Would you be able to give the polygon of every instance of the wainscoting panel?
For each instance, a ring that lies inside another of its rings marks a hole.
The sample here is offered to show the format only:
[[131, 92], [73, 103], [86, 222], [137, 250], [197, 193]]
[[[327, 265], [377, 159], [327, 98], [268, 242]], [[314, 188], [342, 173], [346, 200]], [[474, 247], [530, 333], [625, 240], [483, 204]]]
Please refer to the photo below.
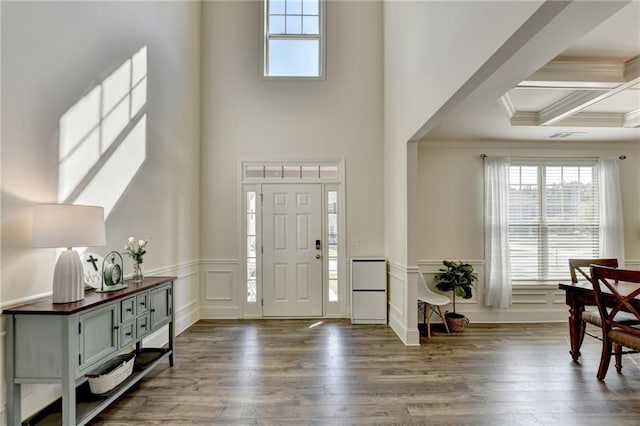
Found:
[[417, 268], [411, 268], [389, 261], [388, 264], [389, 298], [389, 325], [402, 341], [405, 345], [410, 346], [419, 345], [419, 332], [417, 328], [417, 310], [413, 310], [412, 306], [417, 306]]
[[548, 291], [543, 290], [521, 291], [515, 290], [512, 294], [512, 305], [523, 304], [546, 304], [547, 302]]
[[207, 319], [236, 318], [240, 318], [242, 313], [242, 305], [241, 294], [243, 294], [244, 288], [241, 281], [243, 276], [240, 272], [240, 261], [235, 259], [224, 259], [216, 260], [210, 259], [201, 261], [201, 272], [203, 277], [202, 284], [202, 291], [200, 303], [200, 318]]
[[552, 293], [552, 302], [553, 304], [557, 304], [566, 305], [566, 294], [565, 292], [561, 290], [557, 290]]
[[208, 301], [233, 301], [234, 285], [234, 275], [233, 270], [222, 270], [218, 271], [207, 271], [205, 274], [205, 295], [204, 299]]
[[405, 290], [406, 286], [405, 281], [405, 272], [396, 265], [389, 262], [389, 305], [390, 315], [392, 314], [400, 318], [404, 318], [405, 308], [406, 294]]

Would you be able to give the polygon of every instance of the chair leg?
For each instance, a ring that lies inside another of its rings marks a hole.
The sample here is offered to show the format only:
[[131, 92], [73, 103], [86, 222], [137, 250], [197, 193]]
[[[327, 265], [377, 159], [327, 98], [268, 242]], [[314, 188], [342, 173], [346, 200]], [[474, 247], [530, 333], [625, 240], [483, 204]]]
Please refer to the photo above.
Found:
[[427, 313], [428, 308], [430, 311], [431, 307], [429, 304], [425, 303], [425, 310], [427, 325], [427, 331], [428, 339], [432, 338], [431, 337], [430, 318], [431, 316], [429, 311], [428, 315]]
[[622, 366], [622, 349], [623, 349], [621, 345], [617, 343], [613, 343], [613, 351], [615, 355], [615, 367], [617, 372], [621, 374]]
[[605, 377], [610, 363], [612, 348], [612, 343], [608, 339], [604, 339], [602, 343], [602, 351], [600, 363], [599, 368], [597, 374], [597, 378], [602, 381]]
[[448, 326], [448, 325], [440, 307], [441, 306], [436, 306], [439, 315], [441, 319], [447, 333], [450, 333]]

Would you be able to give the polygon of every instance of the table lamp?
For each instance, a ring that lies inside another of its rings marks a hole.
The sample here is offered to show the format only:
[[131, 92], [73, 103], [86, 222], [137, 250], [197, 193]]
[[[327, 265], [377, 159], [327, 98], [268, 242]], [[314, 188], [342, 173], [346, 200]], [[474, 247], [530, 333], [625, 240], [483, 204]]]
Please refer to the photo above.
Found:
[[82, 300], [84, 296], [84, 281], [83, 266], [79, 254], [72, 247], [104, 246], [106, 242], [104, 211], [102, 207], [96, 206], [61, 204], [44, 204], [34, 206], [32, 246], [38, 248], [57, 248], [66, 247], [59, 257], [55, 266], [53, 282], [53, 303], [67, 303]]

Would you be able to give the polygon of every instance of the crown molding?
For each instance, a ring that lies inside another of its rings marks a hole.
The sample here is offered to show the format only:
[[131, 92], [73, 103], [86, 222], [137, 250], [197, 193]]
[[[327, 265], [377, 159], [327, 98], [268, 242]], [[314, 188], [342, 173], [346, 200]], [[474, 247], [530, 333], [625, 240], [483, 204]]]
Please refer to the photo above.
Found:
[[593, 62], [586, 61], [554, 60], [545, 65], [533, 74], [526, 80], [518, 84], [517, 87], [544, 87], [551, 88], [555, 87], [564, 88], [570, 87], [581, 88], [600, 88], [605, 89], [612, 88], [629, 80], [625, 79], [626, 64], [620, 63]]
[[624, 77], [626, 81], [637, 80], [640, 76], [640, 55], [630, 60], [625, 63], [624, 73]]
[[623, 127], [629, 128], [633, 128], [640, 127], [640, 108], [633, 111], [624, 114], [623, 125]]
[[511, 118], [510, 123], [513, 126], [539, 126], [538, 117], [538, 112], [522, 111], [516, 111]]
[[[587, 112], [580, 112], [547, 127], [610, 127], [614, 128], [631, 127], [638, 127], [631, 125], [627, 125], [627, 120], [624, 113], [609, 113]], [[510, 121], [512, 126], [540, 126], [537, 112], [516, 112]]]

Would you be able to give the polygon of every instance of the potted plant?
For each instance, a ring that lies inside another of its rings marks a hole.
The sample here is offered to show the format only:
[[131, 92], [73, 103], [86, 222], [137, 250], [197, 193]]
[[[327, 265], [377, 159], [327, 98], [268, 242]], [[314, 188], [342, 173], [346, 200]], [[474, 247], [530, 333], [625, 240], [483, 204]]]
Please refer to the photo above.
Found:
[[469, 264], [458, 261], [459, 262], [443, 260], [443, 265], [447, 268], [439, 268], [440, 273], [435, 275], [436, 284], [436, 288], [441, 291], [451, 291], [453, 294], [452, 300], [453, 312], [446, 312], [445, 316], [449, 330], [454, 331], [464, 331], [465, 324], [468, 324], [468, 320], [464, 315], [456, 313], [456, 296], [469, 300], [472, 296], [472, 291], [473, 283], [478, 280], [477, 274], [473, 272], [473, 267]]

